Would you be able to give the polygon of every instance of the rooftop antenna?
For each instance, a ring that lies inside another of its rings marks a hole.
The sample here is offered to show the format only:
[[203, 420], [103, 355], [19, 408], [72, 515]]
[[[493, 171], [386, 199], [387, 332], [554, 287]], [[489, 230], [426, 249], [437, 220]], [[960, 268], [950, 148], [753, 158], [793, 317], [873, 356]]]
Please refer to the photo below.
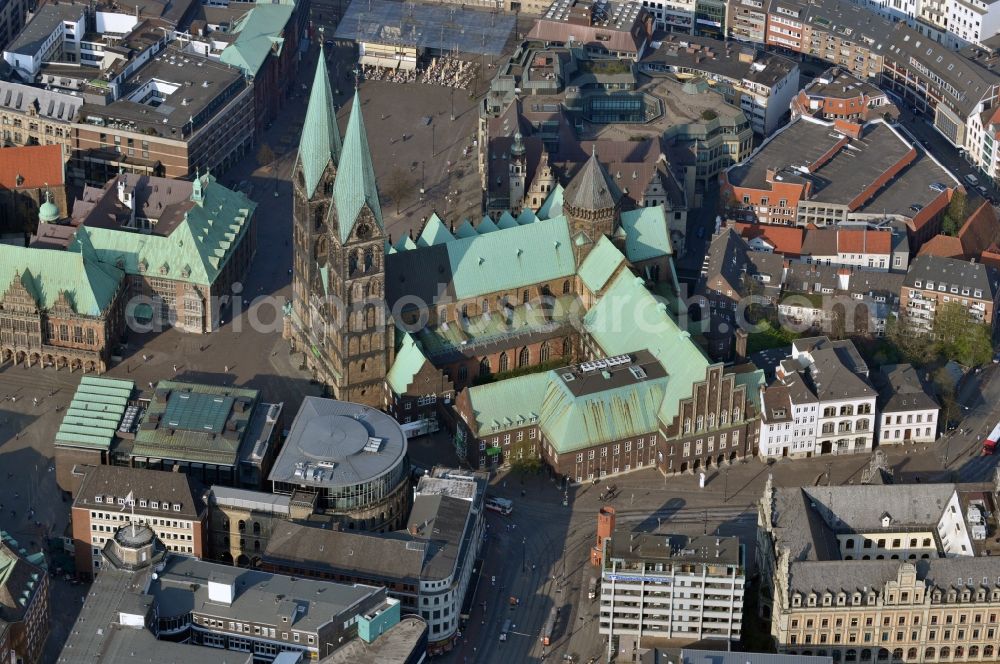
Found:
[[134, 513], [134, 496], [133, 491], [130, 491], [125, 498], [125, 504], [121, 511], [124, 511], [126, 507], [129, 507], [131, 512], [131, 521], [132, 537], [134, 538], [136, 535], [136, 523]]

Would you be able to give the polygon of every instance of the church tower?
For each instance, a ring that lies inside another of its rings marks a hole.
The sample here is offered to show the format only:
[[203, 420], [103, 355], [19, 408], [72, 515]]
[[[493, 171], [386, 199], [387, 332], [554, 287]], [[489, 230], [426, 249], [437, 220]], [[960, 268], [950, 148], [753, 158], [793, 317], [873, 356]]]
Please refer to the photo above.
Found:
[[331, 383], [332, 375], [322, 359], [321, 349], [325, 346], [330, 321], [323, 275], [328, 271], [329, 233], [326, 221], [332, 206], [334, 183], [341, 152], [341, 142], [325, 58], [321, 49], [302, 130], [300, 146], [293, 170], [293, 288], [290, 326], [285, 327], [295, 345], [304, 352], [320, 380]]
[[374, 171], [360, 101], [360, 94], [356, 90], [333, 187], [333, 203], [327, 216], [329, 242], [327, 285], [330, 296], [342, 304], [325, 350], [335, 375], [335, 394], [338, 399], [353, 401], [378, 408], [383, 406], [384, 378], [392, 362], [394, 350], [394, 331], [385, 300], [385, 256], [386, 238]]
[[509, 209], [512, 215], [518, 216], [523, 208], [525, 193], [527, 170], [524, 144], [522, 134], [518, 131], [514, 136], [514, 141], [510, 149], [509, 170]]
[[577, 264], [579, 266], [599, 240], [602, 234], [612, 238], [620, 223], [620, 204], [622, 195], [617, 186], [597, 158], [595, 149], [586, 163], [567, 185], [564, 192], [562, 209], [569, 222], [571, 239]]

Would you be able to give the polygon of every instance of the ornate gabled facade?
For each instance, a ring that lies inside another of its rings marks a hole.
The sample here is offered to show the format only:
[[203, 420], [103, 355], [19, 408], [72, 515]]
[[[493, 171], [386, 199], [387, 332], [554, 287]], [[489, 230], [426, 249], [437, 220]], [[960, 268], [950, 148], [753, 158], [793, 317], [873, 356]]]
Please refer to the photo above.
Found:
[[43, 249], [3, 246], [0, 250], [0, 327], [0, 351], [3, 361], [101, 373], [108, 368], [112, 348], [124, 331], [124, 281], [122, 272], [109, 266], [100, 265], [90, 257], [77, 253]]
[[[759, 602], [761, 617], [770, 622], [771, 637], [780, 654], [832, 656], [834, 662], [995, 662], [1000, 610], [1000, 573], [991, 545], [996, 528], [997, 483], [899, 485], [895, 484], [776, 488], [769, 476], [758, 511], [757, 557], [761, 580]], [[869, 471], [878, 467], [876, 458]]]

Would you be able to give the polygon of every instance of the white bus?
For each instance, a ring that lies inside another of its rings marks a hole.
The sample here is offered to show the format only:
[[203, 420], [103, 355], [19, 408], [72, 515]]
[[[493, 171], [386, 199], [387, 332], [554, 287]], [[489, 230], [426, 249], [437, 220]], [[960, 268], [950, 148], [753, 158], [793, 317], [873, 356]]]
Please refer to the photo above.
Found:
[[496, 512], [502, 515], [507, 516], [511, 514], [513, 509], [513, 504], [511, 500], [492, 496], [487, 496], [485, 500], [486, 509]]

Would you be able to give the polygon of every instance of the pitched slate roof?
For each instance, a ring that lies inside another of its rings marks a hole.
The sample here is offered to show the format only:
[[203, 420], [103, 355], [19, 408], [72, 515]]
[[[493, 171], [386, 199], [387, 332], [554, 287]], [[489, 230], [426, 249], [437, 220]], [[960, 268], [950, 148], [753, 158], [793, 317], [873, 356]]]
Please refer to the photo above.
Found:
[[301, 135], [297, 159], [302, 167], [307, 195], [312, 198], [324, 170], [332, 159], [335, 164], [339, 161], [342, 147], [339, 130], [335, 113], [333, 98], [326, 66], [326, 60], [321, 48]]
[[[237, 21], [230, 32], [236, 34], [236, 40], [225, 48], [220, 55], [220, 61], [239, 67], [249, 76], [257, 76], [268, 55], [272, 53], [279, 57], [284, 43], [284, 38], [280, 36], [285, 28], [295, 9], [293, 5], [269, 4], [258, 4]], [[277, 45], [277, 51], [272, 50]]]
[[625, 263], [625, 258], [610, 240], [602, 236], [584, 260], [578, 271], [578, 275], [585, 285], [591, 292], [596, 293], [602, 289], [621, 264]]
[[29, 248], [0, 244], [0, 291], [5, 292], [16, 278], [35, 299], [38, 307], [44, 310], [50, 309], [57, 303], [60, 293], [64, 293], [73, 310], [78, 314], [95, 317], [107, 310], [119, 288], [124, 273], [112, 265], [103, 264], [79, 253], [33, 247]]
[[663, 206], [658, 205], [653, 207], [644, 207], [621, 213], [621, 224], [626, 233], [625, 252], [632, 263], [673, 254], [673, 250]]
[[342, 242], [347, 242], [359, 214], [364, 206], [368, 205], [379, 227], [383, 225], [382, 216], [376, 182], [360, 101], [360, 94], [356, 91], [348, 124], [343, 141], [343, 146], [334, 187], [335, 210], [337, 215], [339, 236]]
[[996, 300], [1000, 291], [1000, 270], [991, 266], [980, 263], [974, 263], [948, 258], [918, 255], [911, 263], [904, 282], [906, 287], [914, 288], [917, 280], [921, 281], [921, 288], [927, 288], [927, 282], [933, 282], [936, 288], [953, 286], [970, 289], [973, 296], [976, 290], [981, 290], [981, 299]]
[[113, 379], [90, 376], [84, 376], [67, 408], [55, 437], [55, 444], [74, 447], [91, 447], [103, 449], [109, 448], [123, 417], [134, 389], [134, 381]]
[[568, 184], [563, 195], [563, 201], [565, 205], [585, 210], [601, 210], [615, 207], [621, 197], [621, 192], [597, 157], [595, 149], [584, 166]]
[[884, 413], [889, 412], [901, 412], [906, 411], [940, 409], [939, 405], [925, 389], [915, 369], [909, 364], [893, 364], [880, 367], [880, 373], [885, 378], [879, 397], [879, 410]]

